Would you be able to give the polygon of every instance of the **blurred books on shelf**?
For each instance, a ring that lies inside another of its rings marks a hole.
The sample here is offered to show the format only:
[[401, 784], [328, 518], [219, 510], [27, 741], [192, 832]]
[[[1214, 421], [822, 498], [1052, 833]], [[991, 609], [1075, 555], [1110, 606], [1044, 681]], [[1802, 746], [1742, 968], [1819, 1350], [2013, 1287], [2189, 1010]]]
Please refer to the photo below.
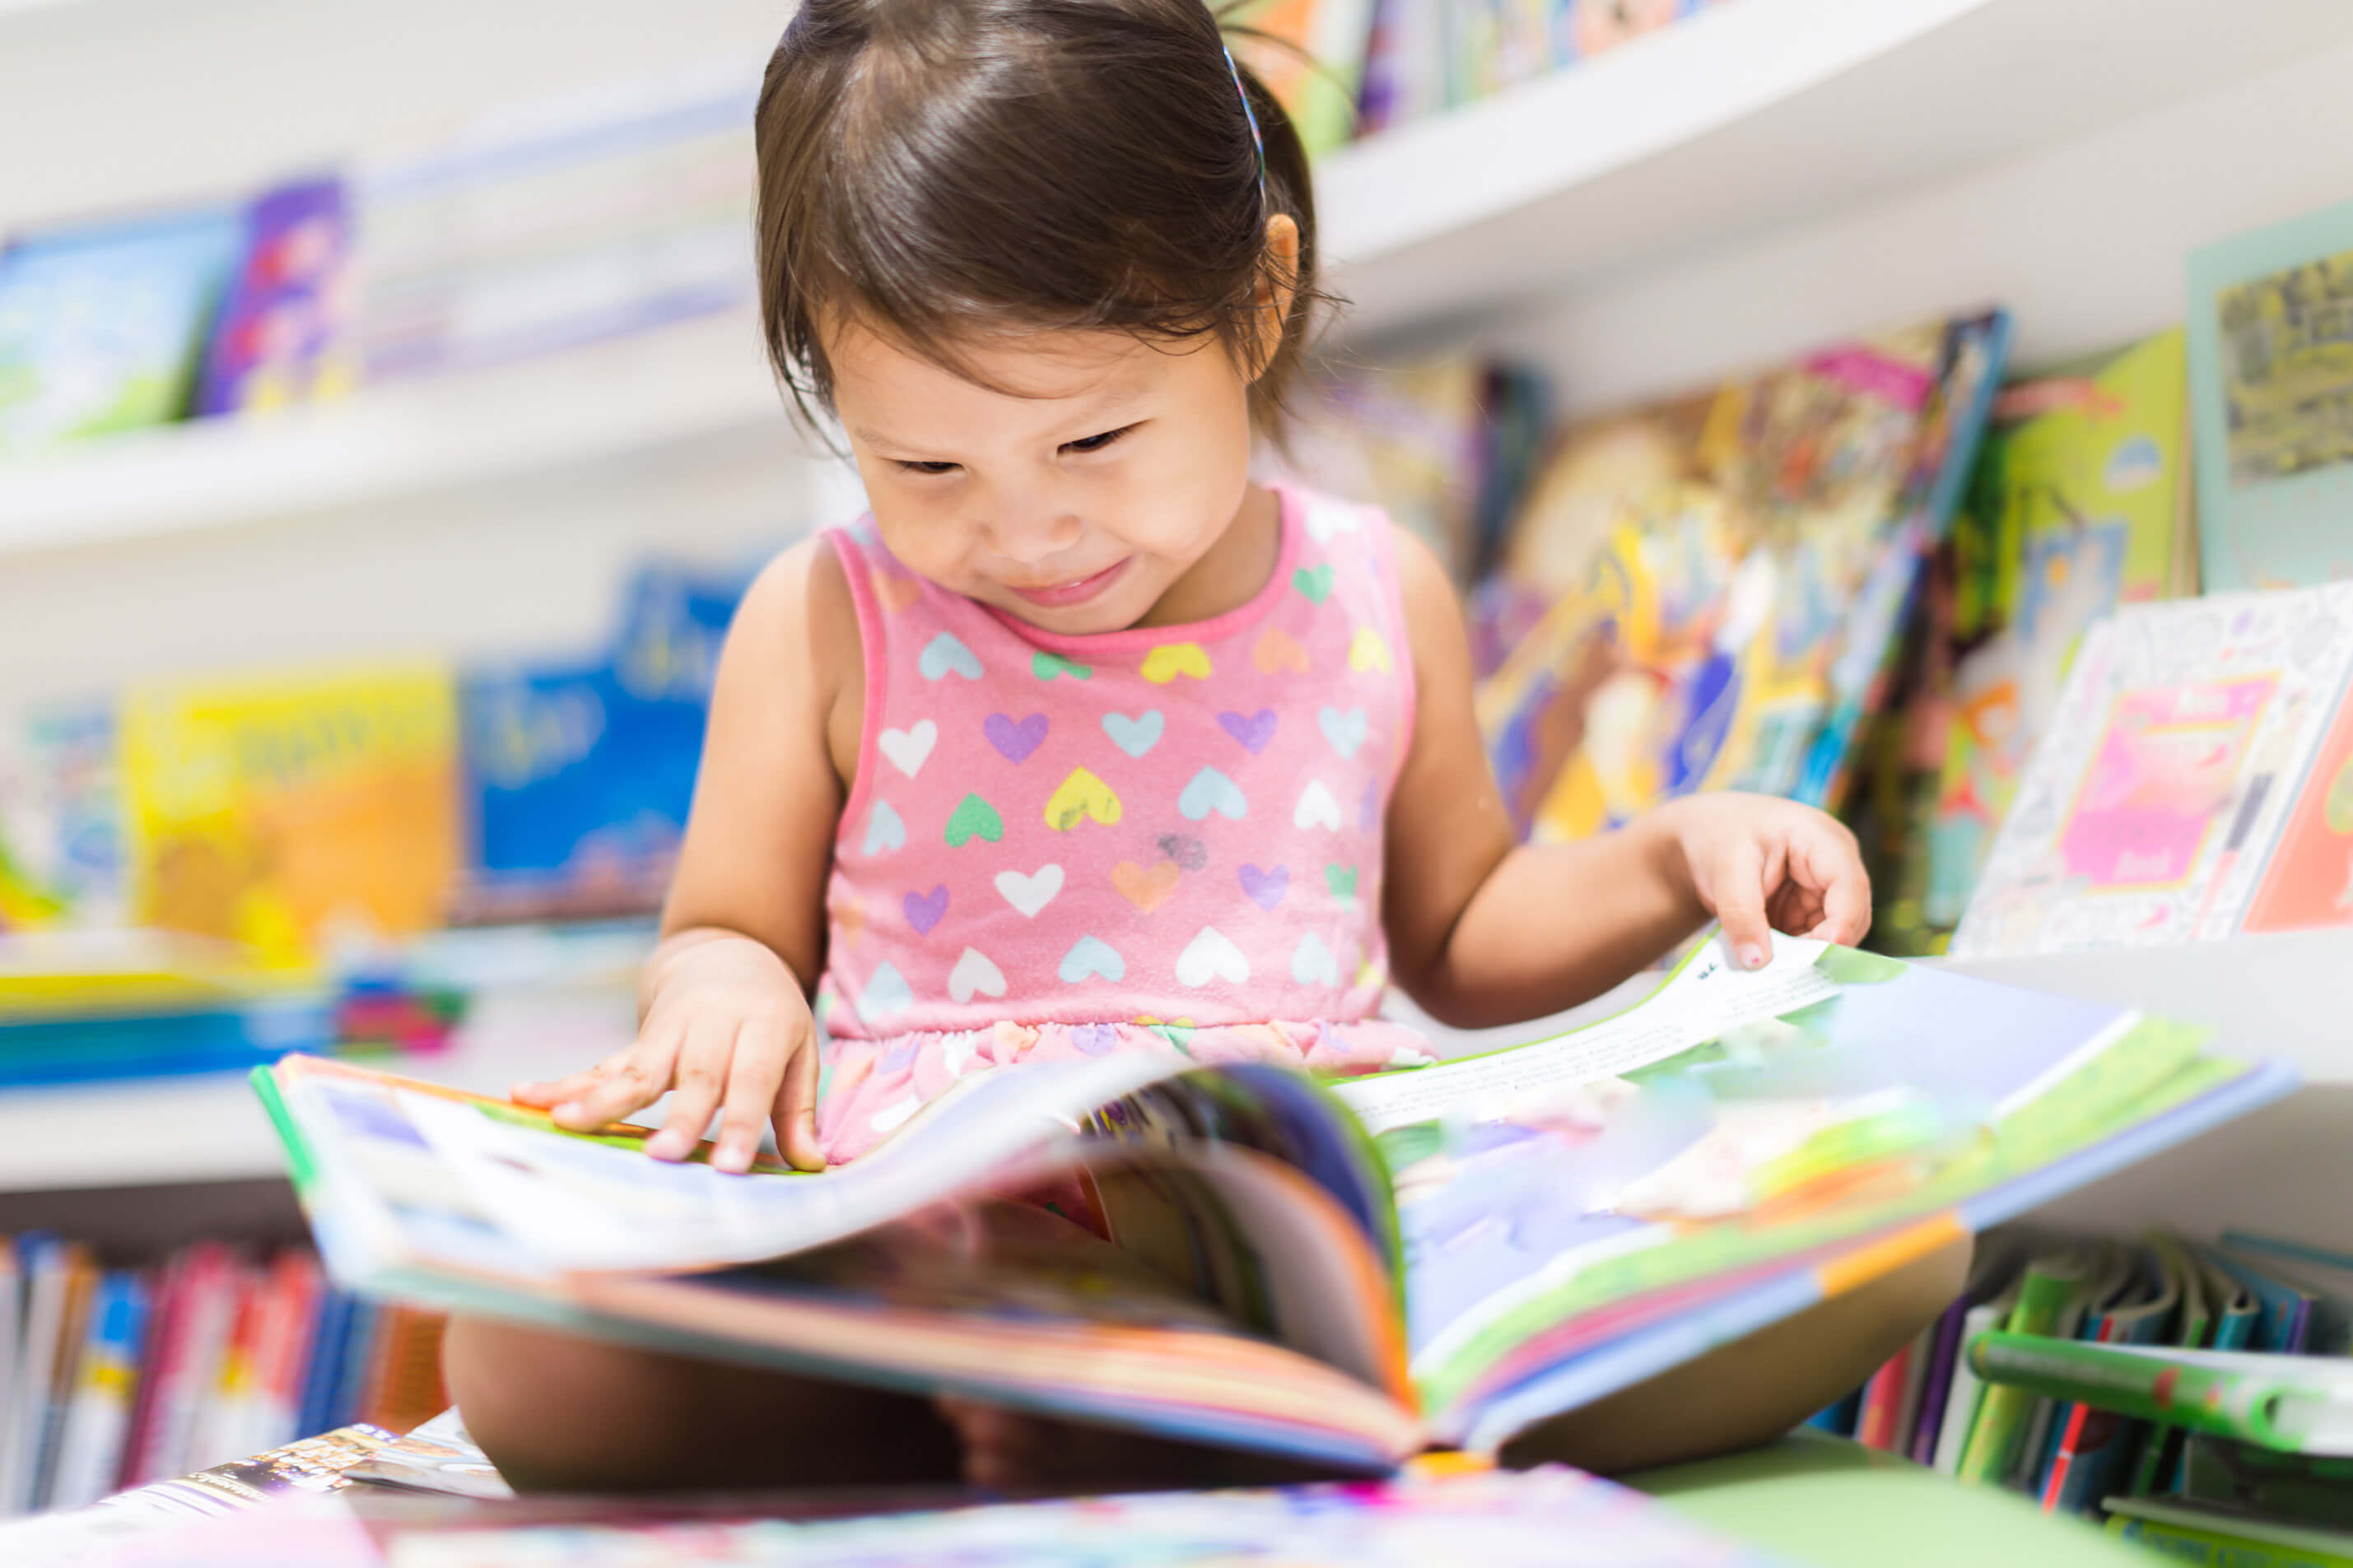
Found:
[[1533, 837], [1576, 839], [1618, 826], [1651, 804], [1700, 789], [1746, 788], [1832, 803], [1841, 792], [1857, 729], [1875, 708], [1923, 566], [1944, 531], [1977, 451], [1988, 403], [2007, 355], [2008, 319], [1997, 310], [1842, 343], [1600, 430], [1567, 434], [1504, 552], [1505, 586], [1489, 601], [1506, 614], [1514, 570], [1548, 605], [1478, 690], [1477, 710], [1509, 809]]
[[[2353, 1260], [2295, 1244], [2227, 1230], [2211, 1246], [2158, 1231], [2134, 1242], [1998, 1231], [1984, 1238], [1968, 1293], [1868, 1384], [1853, 1405], [1816, 1423], [1971, 1481], [2023, 1493], [2049, 1512], [2107, 1518], [2112, 1534], [2152, 1537], [2155, 1525], [2277, 1543], [2284, 1532], [2320, 1535], [2353, 1528]], [[2273, 1561], [2186, 1552], [2198, 1561]], [[2278, 1562], [2329, 1561], [2290, 1554]]]
[[2242, 931], [2353, 923], [2353, 823], [2344, 801], [2353, 772], [2353, 721], [2339, 718], [2353, 689], [2353, 584], [2126, 606], [2087, 636], [1951, 945], [1956, 954], [1983, 957], [2211, 939]]
[[252, 1256], [216, 1242], [195, 1242], [149, 1268], [109, 1267], [82, 1244], [45, 1234], [0, 1238], [0, 1515], [81, 1507], [111, 1493], [216, 1466], [359, 1420], [405, 1432], [446, 1406], [438, 1369], [439, 1317], [409, 1309], [371, 1305], [332, 1287], [307, 1249]]
[[1387, 364], [1356, 363], [1329, 370], [1312, 380], [1276, 465], [1334, 495], [1379, 505], [1402, 527], [1427, 544], [1457, 584], [1475, 583], [1489, 573], [1541, 452], [1549, 419], [1549, 384], [1536, 373], [1462, 353]]
[[200, 416], [248, 416], [343, 395], [358, 384], [522, 359], [747, 305], [751, 300], [752, 110], [757, 71], [732, 59], [672, 75], [636, 79], [508, 105], [417, 152], [296, 177], [242, 199], [14, 236], [0, 252], [0, 459], [91, 436]]
[[21, 236], [0, 247], [0, 458], [64, 441], [159, 424], [183, 416], [187, 408], [219, 296], [237, 262], [244, 226], [233, 206], [207, 205]]
[[2344, 521], [2353, 496], [2353, 204], [2346, 204], [2202, 247], [2189, 257], [2188, 336], [2196, 445], [2200, 529], [2206, 585], [2222, 591], [2299, 585], [2353, 576], [2353, 539]]
[[680, 75], [622, 81], [509, 106], [417, 156], [370, 165], [353, 174], [354, 219], [362, 274], [355, 332], [364, 375], [372, 382], [543, 353], [744, 303], [753, 292], [751, 209], [754, 178], [750, 127], [757, 71], [733, 58]]

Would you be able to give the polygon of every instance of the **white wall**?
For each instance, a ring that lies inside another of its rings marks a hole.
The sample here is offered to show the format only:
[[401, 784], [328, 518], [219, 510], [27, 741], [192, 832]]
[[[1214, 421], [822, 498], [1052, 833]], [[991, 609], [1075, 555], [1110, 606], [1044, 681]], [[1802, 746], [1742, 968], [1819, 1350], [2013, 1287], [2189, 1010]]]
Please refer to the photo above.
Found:
[[2353, 197], [2353, 47], [2344, 47], [2168, 106], [2103, 132], [1856, 209], [1598, 280], [1553, 306], [1489, 328], [1487, 341], [1554, 371], [1571, 411], [1599, 411], [1675, 390], [1853, 331], [1990, 300], [2007, 304], [2016, 315], [2018, 361], [2031, 366], [2117, 344], [2183, 319], [2185, 254], [2211, 241]]

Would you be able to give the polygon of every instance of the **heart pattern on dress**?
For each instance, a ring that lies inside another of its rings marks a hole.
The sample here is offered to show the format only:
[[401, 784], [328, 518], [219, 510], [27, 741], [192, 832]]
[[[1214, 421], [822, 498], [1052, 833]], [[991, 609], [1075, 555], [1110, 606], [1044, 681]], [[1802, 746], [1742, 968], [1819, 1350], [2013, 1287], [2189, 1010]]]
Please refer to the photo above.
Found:
[[1179, 867], [1164, 859], [1147, 868], [1126, 860], [1120, 862], [1113, 868], [1112, 880], [1114, 887], [1140, 913], [1148, 913], [1157, 908], [1176, 891], [1181, 877]]
[[1352, 759], [1366, 739], [1368, 724], [1365, 710], [1357, 707], [1344, 710], [1327, 705], [1321, 708], [1318, 714], [1319, 731], [1336, 753], [1345, 760]]
[[1292, 980], [1302, 985], [1336, 986], [1339, 982], [1338, 964], [1332, 952], [1315, 933], [1311, 931], [1303, 935], [1294, 951], [1290, 966]]
[[1166, 728], [1165, 715], [1158, 710], [1149, 710], [1134, 718], [1117, 711], [1104, 713], [1101, 721], [1106, 733], [1124, 753], [1132, 759], [1141, 759], [1160, 742]]
[[998, 842], [1003, 838], [1004, 828], [1001, 817], [993, 806], [977, 794], [966, 794], [950, 816], [944, 828], [945, 842], [952, 847], [960, 847], [976, 837], [991, 843]]
[[976, 655], [951, 632], [941, 631], [928, 643], [918, 658], [918, 670], [925, 680], [937, 682], [952, 672], [968, 680], [980, 680], [984, 670]]
[[1061, 891], [1065, 873], [1060, 864], [1050, 863], [1026, 876], [1018, 870], [1009, 869], [997, 873], [993, 880], [995, 888], [1017, 911], [1026, 917], [1033, 919]]
[[1336, 832], [1340, 830], [1343, 821], [1339, 805], [1324, 783], [1319, 779], [1311, 781], [1300, 795], [1293, 817], [1294, 826], [1303, 831], [1319, 827]]
[[902, 818], [888, 801], [877, 800], [869, 814], [867, 828], [861, 845], [861, 853], [871, 857], [897, 850], [905, 845], [906, 831]]
[[1157, 646], [1149, 650], [1140, 665], [1140, 673], [1146, 681], [1158, 685], [1167, 684], [1181, 675], [1207, 680], [1213, 673], [1214, 666], [1205, 648], [1196, 641]]
[[1280, 719], [1273, 709], [1261, 708], [1250, 716], [1230, 711], [1220, 712], [1218, 717], [1220, 729], [1252, 755], [1261, 753], [1273, 738]]
[[1125, 964], [1120, 954], [1107, 943], [1092, 935], [1082, 935], [1065, 954], [1058, 967], [1058, 977], [1066, 984], [1076, 984], [1095, 978], [1116, 984], [1124, 979]]
[[905, 979], [888, 961], [879, 963], [859, 994], [856, 1011], [860, 1018], [869, 1023], [881, 1022], [906, 1011], [913, 1005], [913, 995]]
[[967, 946], [962, 952], [949, 976], [948, 987], [951, 999], [958, 1005], [967, 1004], [976, 994], [995, 998], [1006, 994], [1007, 980], [995, 963], [976, 949]]
[[1044, 818], [1048, 826], [1059, 831], [1071, 831], [1090, 818], [1104, 826], [1118, 823], [1124, 812], [1120, 799], [1104, 782], [1086, 768], [1075, 769], [1050, 795], [1045, 806]]
[[1246, 984], [1251, 969], [1242, 952], [1214, 928], [1204, 926], [1177, 957], [1175, 973], [1181, 984], [1197, 988], [1219, 979], [1233, 986]]
[[1018, 764], [1024, 762], [1044, 743], [1049, 731], [1049, 719], [1045, 713], [1033, 713], [1017, 721], [1003, 713], [990, 713], [983, 722], [984, 733], [993, 747], [1008, 761]]
[[1198, 822], [1215, 813], [1233, 821], [1242, 819], [1247, 814], [1247, 800], [1238, 784], [1216, 767], [1202, 767], [1185, 786], [1178, 798], [1178, 811], [1189, 820]]
[[1238, 878], [1244, 893], [1261, 909], [1271, 911], [1282, 902], [1288, 890], [1290, 876], [1287, 867], [1280, 865], [1264, 870], [1254, 865], [1245, 864], [1238, 869]]
[[909, 779], [915, 778], [935, 747], [938, 737], [938, 724], [927, 718], [903, 730], [889, 729], [882, 731], [878, 738], [878, 746], [887, 760]]
[[912, 891], [902, 894], [902, 908], [909, 925], [920, 935], [927, 936], [945, 916], [949, 901], [949, 891], [944, 884], [935, 886], [928, 895], [920, 895]]

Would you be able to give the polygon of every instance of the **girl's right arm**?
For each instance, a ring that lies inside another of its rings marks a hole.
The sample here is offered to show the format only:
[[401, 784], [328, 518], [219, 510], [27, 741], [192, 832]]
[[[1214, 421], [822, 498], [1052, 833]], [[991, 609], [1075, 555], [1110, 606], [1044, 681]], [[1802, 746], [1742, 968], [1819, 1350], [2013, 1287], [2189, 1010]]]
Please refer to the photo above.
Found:
[[824, 965], [827, 919], [824, 901], [836, 826], [857, 762], [864, 697], [860, 645], [850, 593], [838, 556], [822, 540], [809, 540], [776, 559], [748, 592], [730, 630], [717, 675], [692, 807], [663, 921], [663, 940], [641, 973], [639, 1036], [634, 1045], [584, 1071], [554, 1082], [515, 1085], [516, 1100], [551, 1110], [559, 1123], [585, 1131], [635, 1112], [675, 1088], [676, 1096], [648, 1152], [675, 1160], [691, 1153], [716, 1110], [723, 1117], [712, 1163], [740, 1173], [752, 1163], [764, 1121], [773, 1124], [785, 1158], [803, 1169], [823, 1169], [814, 1122], [818, 1064], [808, 997]]

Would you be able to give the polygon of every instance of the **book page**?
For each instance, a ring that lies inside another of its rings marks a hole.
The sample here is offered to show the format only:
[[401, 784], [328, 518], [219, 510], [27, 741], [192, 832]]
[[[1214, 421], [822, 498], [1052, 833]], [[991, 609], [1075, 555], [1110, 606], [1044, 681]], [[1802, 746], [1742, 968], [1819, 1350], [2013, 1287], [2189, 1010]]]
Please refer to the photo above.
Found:
[[1778, 936], [1765, 968], [1744, 971], [1729, 956], [1719, 935], [1710, 941], [1655, 994], [1627, 1012], [1558, 1037], [1457, 1061], [1338, 1082], [1333, 1089], [1372, 1134], [1546, 1089], [1571, 1088], [1638, 1070], [1713, 1039], [1729, 1028], [1799, 1010], [1839, 994], [1837, 983], [1816, 965], [1827, 942]]

